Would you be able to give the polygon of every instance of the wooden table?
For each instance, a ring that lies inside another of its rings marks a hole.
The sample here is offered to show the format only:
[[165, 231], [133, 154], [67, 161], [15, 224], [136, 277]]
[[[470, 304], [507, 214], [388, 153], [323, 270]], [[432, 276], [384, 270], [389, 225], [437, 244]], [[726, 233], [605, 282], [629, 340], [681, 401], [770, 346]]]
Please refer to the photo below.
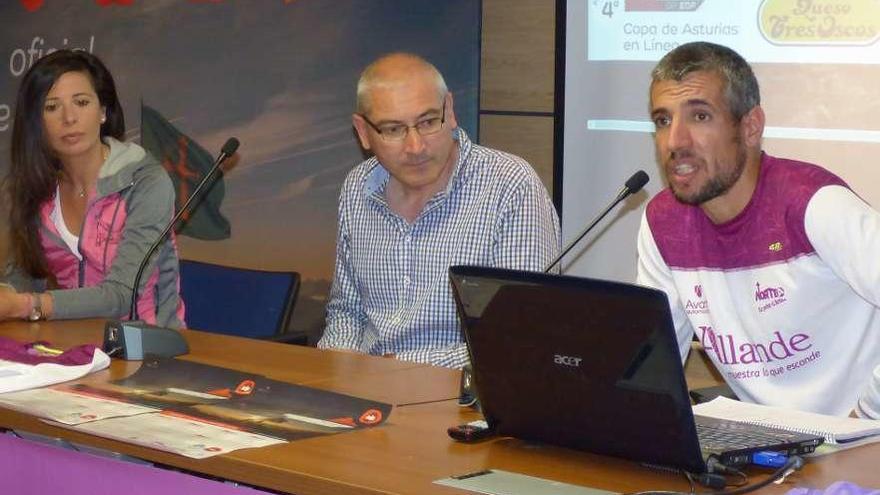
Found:
[[[336, 435], [317, 437], [264, 448], [243, 450], [202, 460], [189, 458], [49, 426], [31, 416], [0, 408], [0, 427], [23, 430], [66, 439], [192, 471], [278, 491], [302, 494], [451, 494], [464, 492], [431, 483], [437, 479], [491, 468], [501, 469], [565, 482], [622, 492], [652, 489], [688, 490], [683, 478], [643, 467], [634, 462], [504, 438], [469, 445], [452, 442], [446, 434], [446, 427], [479, 418], [477, 413], [456, 405], [460, 372], [383, 358], [251, 340], [193, 331], [183, 331], [192, 351], [182, 359], [262, 374], [266, 377], [395, 404], [389, 420], [381, 427]], [[767, 487], [761, 493], [783, 493], [796, 485], [822, 488], [835, 481], [846, 480], [870, 487], [880, 487], [880, 443], [812, 460], [786, 484]], [[100, 342], [103, 322], [95, 320], [29, 323], [18, 322], [0, 323], [0, 335], [23, 341], [46, 340], [59, 347]], [[92, 376], [92, 380], [113, 380], [135, 372], [140, 363], [115, 360], [109, 369]]]

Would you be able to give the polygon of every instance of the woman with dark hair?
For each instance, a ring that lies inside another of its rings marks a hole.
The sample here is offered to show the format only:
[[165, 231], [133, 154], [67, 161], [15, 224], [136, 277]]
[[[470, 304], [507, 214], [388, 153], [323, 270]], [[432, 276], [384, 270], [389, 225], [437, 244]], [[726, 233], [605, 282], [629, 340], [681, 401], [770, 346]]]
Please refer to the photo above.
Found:
[[[59, 50], [40, 59], [25, 73], [18, 92], [12, 133], [11, 166], [4, 183], [10, 214], [10, 259], [0, 289], [0, 319], [21, 318], [32, 320], [98, 317], [121, 318], [128, 314], [134, 280], [140, 262], [174, 214], [175, 194], [169, 176], [157, 161], [136, 144], [123, 142], [125, 130], [124, 119], [111, 74], [97, 57], [83, 51]], [[151, 259], [138, 292], [137, 311], [146, 322], [171, 327], [183, 326], [184, 307], [178, 293], [178, 258], [173, 239], [168, 239]]]

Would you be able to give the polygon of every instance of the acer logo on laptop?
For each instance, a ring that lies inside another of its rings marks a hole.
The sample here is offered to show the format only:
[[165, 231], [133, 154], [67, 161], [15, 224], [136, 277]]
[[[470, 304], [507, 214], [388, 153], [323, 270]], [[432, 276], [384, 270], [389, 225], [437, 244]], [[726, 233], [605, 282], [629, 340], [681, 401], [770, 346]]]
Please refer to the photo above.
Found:
[[567, 366], [575, 367], [579, 367], [582, 360], [582, 358], [573, 356], [567, 356], [556, 354], [554, 356], [554, 363]]

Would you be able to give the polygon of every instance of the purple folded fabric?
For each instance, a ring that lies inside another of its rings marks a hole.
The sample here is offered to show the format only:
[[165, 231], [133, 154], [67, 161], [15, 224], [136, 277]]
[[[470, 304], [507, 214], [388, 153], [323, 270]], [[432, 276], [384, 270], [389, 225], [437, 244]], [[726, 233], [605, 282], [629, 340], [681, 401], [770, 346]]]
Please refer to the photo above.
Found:
[[9, 338], [0, 336], [0, 360], [3, 360], [34, 365], [44, 363], [53, 363], [63, 365], [82, 365], [91, 363], [95, 351], [98, 347], [93, 344], [86, 344], [73, 347], [56, 356], [50, 356], [41, 354], [32, 349], [36, 344], [48, 345], [48, 343], [41, 341], [29, 343], [21, 343]]
[[810, 488], [795, 488], [787, 492], [786, 495], [880, 495], [880, 489], [874, 488], [865, 488], [853, 483], [844, 481], [839, 481], [830, 485], [824, 489]]

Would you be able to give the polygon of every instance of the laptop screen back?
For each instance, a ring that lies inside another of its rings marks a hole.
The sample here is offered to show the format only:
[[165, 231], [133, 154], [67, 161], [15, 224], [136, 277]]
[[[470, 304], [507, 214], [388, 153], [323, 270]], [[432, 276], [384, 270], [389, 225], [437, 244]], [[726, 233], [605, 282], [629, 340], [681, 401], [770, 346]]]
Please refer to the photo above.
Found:
[[699, 446], [666, 296], [661, 291], [609, 281], [471, 266], [455, 266], [449, 271], [472, 363], [474, 384], [487, 421], [499, 434], [700, 472], [706, 469]]

